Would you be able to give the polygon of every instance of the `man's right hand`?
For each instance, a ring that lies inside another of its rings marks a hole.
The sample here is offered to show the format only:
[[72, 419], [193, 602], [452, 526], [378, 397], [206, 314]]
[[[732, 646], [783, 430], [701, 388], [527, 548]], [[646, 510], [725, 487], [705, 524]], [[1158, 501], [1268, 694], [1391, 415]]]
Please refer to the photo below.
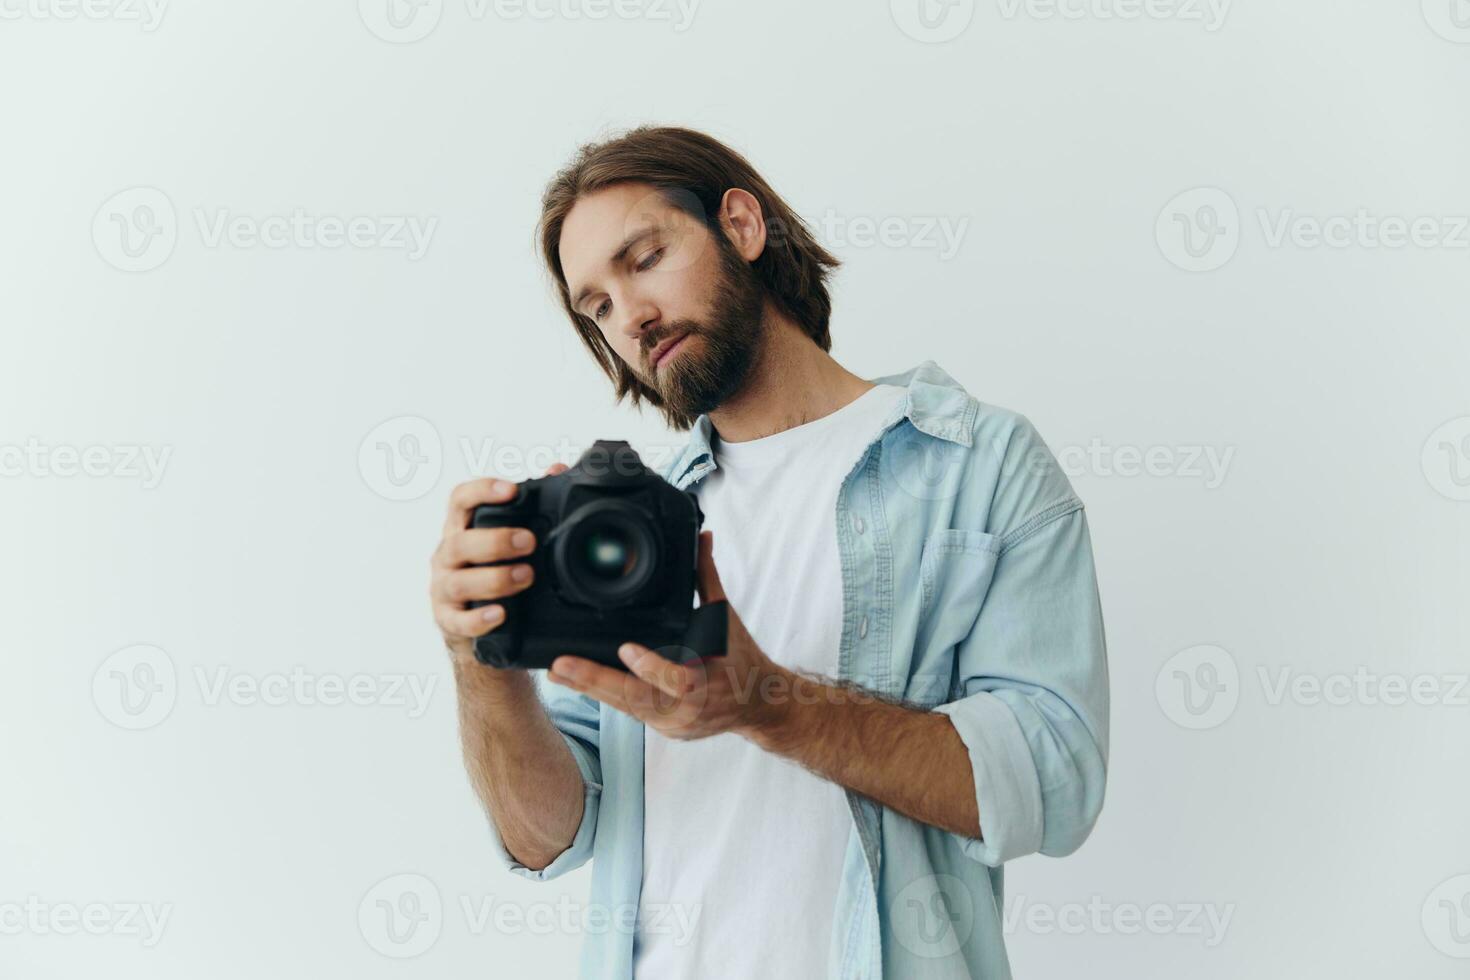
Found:
[[[586, 788], [572, 750], [545, 710], [529, 671], [486, 669], [474, 659], [474, 639], [504, 624], [504, 611], [496, 601], [519, 593], [533, 582], [530, 574], [519, 580], [512, 574], [517, 567], [531, 571], [528, 563], [513, 560], [531, 555], [538, 546], [528, 530], [514, 527], [466, 529], [476, 505], [503, 504], [514, 500], [518, 488], [512, 482], [486, 478], [462, 483], [452, 493], [442, 539], [432, 558], [431, 601], [436, 619], [453, 660], [463, 753], [470, 780], [511, 858], [532, 869], [544, 869], [573, 844], [584, 813]], [[485, 562], [511, 560], [507, 565], [477, 568], [469, 566]], [[466, 610], [466, 602], [488, 600], [493, 604]], [[558, 474], [568, 467], [556, 463], [546, 475]]]
[[[529, 556], [537, 547], [533, 533], [524, 528], [508, 527], [471, 529], [467, 527], [474, 509], [481, 504], [504, 504], [516, 499], [517, 484], [489, 477], [463, 482], [452, 491], [441, 540], [432, 557], [430, 592], [432, 609], [446, 645], [456, 661], [472, 661], [475, 639], [501, 626], [505, 620], [505, 609], [498, 603], [467, 610], [467, 602], [499, 599], [521, 592], [533, 583], [532, 565], [522, 562], [490, 567], [470, 567], [479, 564]], [[567, 469], [566, 464], [556, 463], [546, 473], [552, 476]]]

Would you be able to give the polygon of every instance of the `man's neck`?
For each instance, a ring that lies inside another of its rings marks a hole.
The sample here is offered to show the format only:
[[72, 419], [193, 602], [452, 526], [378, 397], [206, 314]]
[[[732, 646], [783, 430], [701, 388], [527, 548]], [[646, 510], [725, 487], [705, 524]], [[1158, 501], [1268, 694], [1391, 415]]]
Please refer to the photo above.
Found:
[[721, 441], [743, 442], [767, 436], [819, 419], [847, 405], [875, 385], [847, 371], [789, 319], [768, 310], [767, 335], [760, 357], [742, 391], [708, 414]]

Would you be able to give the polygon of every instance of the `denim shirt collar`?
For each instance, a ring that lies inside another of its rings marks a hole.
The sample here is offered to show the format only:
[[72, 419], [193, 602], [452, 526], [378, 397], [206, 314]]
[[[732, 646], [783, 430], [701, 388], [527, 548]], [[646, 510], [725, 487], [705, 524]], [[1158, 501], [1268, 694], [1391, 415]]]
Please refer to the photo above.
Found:
[[[973, 425], [979, 404], [960, 384], [933, 361], [929, 360], [905, 372], [869, 379], [872, 384], [888, 384], [904, 387], [907, 393], [892, 416], [884, 422], [883, 431], [902, 418], [906, 418], [915, 428], [931, 436], [969, 447], [972, 442]], [[669, 482], [682, 489], [716, 468], [711, 448], [712, 424], [707, 414], [700, 414], [691, 427], [689, 441], [665, 475]]]

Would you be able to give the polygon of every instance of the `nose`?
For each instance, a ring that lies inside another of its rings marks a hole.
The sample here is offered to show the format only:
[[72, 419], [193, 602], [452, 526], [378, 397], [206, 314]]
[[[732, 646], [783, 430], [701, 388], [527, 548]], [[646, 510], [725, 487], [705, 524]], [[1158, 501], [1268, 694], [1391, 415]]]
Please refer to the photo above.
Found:
[[631, 340], [641, 343], [643, 336], [660, 323], [658, 307], [649, 300], [631, 295], [624, 298], [622, 309], [623, 315], [618, 329]]

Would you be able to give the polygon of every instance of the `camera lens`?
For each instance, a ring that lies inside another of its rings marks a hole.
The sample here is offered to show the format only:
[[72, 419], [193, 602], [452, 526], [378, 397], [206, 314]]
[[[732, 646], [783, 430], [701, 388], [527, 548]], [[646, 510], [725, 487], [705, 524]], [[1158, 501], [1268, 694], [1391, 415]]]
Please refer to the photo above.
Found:
[[660, 537], [654, 516], [643, 509], [621, 500], [604, 498], [584, 505], [572, 513], [563, 523], [555, 556], [557, 575], [569, 599], [603, 609], [612, 609], [640, 601], [656, 571]]
[[628, 574], [635, 566], [637, 555], [636, 546], [617, 528], [607, 528], [587, 534], [585, 559], [590, 572], [600, 578], [615, 580]]

